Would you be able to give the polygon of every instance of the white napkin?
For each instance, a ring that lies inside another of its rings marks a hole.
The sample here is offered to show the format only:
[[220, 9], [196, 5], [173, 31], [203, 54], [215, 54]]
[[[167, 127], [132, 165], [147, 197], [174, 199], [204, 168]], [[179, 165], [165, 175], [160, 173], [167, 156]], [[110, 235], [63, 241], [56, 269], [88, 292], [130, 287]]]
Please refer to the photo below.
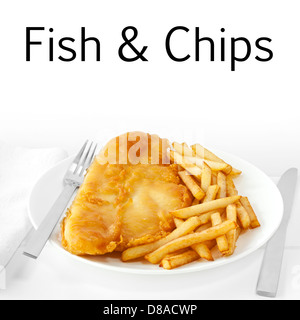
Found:
[[32, 149], [12, 146], [0, 141], [0, 266], [5, 267], [8, 262], [32, 226], [28, 218], [27, 207], [28, 199], [32, 188], [39, 177], [46, 171], [59, 161], [64, 159], [67, 155], [65, 151], [57, 148], [41, 149]]

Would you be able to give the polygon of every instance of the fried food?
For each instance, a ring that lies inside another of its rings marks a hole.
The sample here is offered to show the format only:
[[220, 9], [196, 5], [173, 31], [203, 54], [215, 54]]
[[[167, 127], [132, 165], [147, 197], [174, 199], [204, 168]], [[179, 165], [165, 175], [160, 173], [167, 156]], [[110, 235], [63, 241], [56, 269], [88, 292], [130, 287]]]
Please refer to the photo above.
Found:
[[78, 192], [62, 223], [61, 233], [63, 248], [76, 255], [101, 255], [115, 251], [121, 252], [121, 260], [125, 262], [134, 259], [143, 258], [168, 270], [176, 268], [202, 259], [213, 261], [221, 256], [226, 257], [234, 253], [240, 233], [260, 226], [258, 219], [247, 197], [240, 195], [233, 180], [242, 173], [207, 149], [198, 144], [189, 147], [186, 143], [173, 142], [171, 145], [168, 140], [141, 132], [129, 132], [113, 139], [102, 149], [90, 167]]
[[219, 186], [217, 185], [210, 185], [207, 190], [206, 194], [202, 202], [203, 203], [211, 201], [216, 199], [219, 189]]
[[[163, 150], [159, 150], [158, 164], [151, 164], [151, 153], [156, 148], [150, 144], [155, 140], [158, 147], [162, 144], [162, 140], [153, 139], [149, 134], [146, 139], [139, 138], [139, 153], [137, 157], [142, 163], [130, 164], [135, 161], [131, 146], [134, 142], [128, 133], [126, 136], [127, 154], [120, 150], [120, 141], [124, 139], [124, 135], [110, 141], [104, 150], [114, 150], [118, 160], [127, 158], [128, 164], [115, 164], [105, 163], [105, 157], [112, 161], [113, 152], [108, 156], [102, 150], [90, 167], [84, 181], [77, 194], [62, 224], [62, 244], [65, 249], [76, 255], [99, 255], [114, 251], [122, 251], [130, 247], [152, 242], [167, 236], [175, 227], [171, 211], [190, 206], [193, 198], [187, 188], [182, 184], [178, 174], [177, 164], [161, 164], [164, 160]], [[146, 134], [140, 133], [140, 137]], [[147, 159], [150, 164], [146, 164]]]
[[207, 229], [203, 231], [183, 236], [168, 243], [151, 253], [146, 255], [145, 258], [150, 262], [154, 264], [158, 263], [162, 260], [164, 256], [168, 254], [190, 246], [194, 244], [203, 242], [209, 240], [215, 239], [220, 236], [225, 234], [229, 231], [233, 229], [237, 228], [237, 224], [233, 221], [227, 220], [216, 226]]
[[122, 252], [122, 261], [126, 261], [142, 257], [147, 254], [155, 250], [165, 244], [179, 237], [190, 233], [201, 224], [201, 220], [197, 217], [192, 217], [183, 222], [178, 225], [176, 229], [171, 232], [170, 234], [163, 238], [154, 242], [142, 245], [129, 248]]
[[[226, 254], [227, 256], [232, 255], [234, 251], [236, 246], [237, 236], [237, 229], [233, 229], [235, 230], [230, 230], [227, 234], [228, 246], [228, 250]], [[237, 222], [236, 204], [232, 204], [230, 205], [228, 205], [226, 209], [226, 215], [227, 219], [232, 221]]]
[[[200, 243], [192, 245], [191, 247], [199, 256], [200, 257], [210, 261], [213, 261], [213, 258], [210, 250], [214, 245], [215, 244], [214, 241], [208, 241], [205, 243]], [[177, 228], [179, 228], [184, 222], [184, 220], [178, 218], [174, 218], [174, 221]], [[205, 226], [205, 229], [209, 227], [208, 226], [203, 225], [201, 220], [198, 216], [198, 220], [202, 226], [203, 227]], [[205, 230], [199, 230], [202, 228], [200, 227], [195, 231], [199, 232]], [[161, 265], [164, 267], [164, 264]], [[172, 266], [172, 264], [168, 265], [171, 266]], [[190, 217], [188, 220], [191, 219]], [[181, 259], [182, 258], [178, 259], [181, 260]], [[173, 264], [176, 265], [176, 263]]]
[[249, 215], [245, 208], [242, 205], [240, 201], [239, 200], [236, 204], [237, 216], [243, 229], [248, 229], [250, 227], [250, 223], [251, 223]]
[[[228, 243], [226, 235], [222, 235], [218, 237], [217, 236], [216, 240], [219, 251], [223, 254], [224, 254], [228, 251], [229, 247], [228, 248]], [[222, 223], [222, 220], [220, 215], [219, 212], [217, 212], [213, 214], [212, 213], [211, 218], [212, 226], [216, 226]], [[235, 230], [234, 228], [233, 230]]]
[[201, 181], [201, 178], [202, 170], [200, 167], [193, 163], [193, 161], [186, 157], [180, 154], [175, 151], [171, 150], [170, 152], [170, 156], [172, 161], [178, 164], [192, 175], [199, 181]]
[[185, 170], [179, 172], [179, 175], [182, 180], [187, 187], [191, 192], [193, 195], [197, 200], [201, 200], [205, 195], [205, 193], [200, 187], [189, 173]]
[[207, 192], [208, 189], [211, 184], [212, 175], [212, 171], [208, 164], [207, 165], [204, 161], [203, 166], [201, 178], [201, 187], [204, 192]]
[[241, 197], [242, 196], [231, 196], [233, 197], [228, 197], [220, 199], [210, 201], [189, 207], [184, 208], [173, 211], [170, 213], [176, 217], [185, 219], [191, 217], [191, 216], [200, 215], [207, 212], [224, 208], [229, 204], [237, 202]]
[[255, 228], [260, 227], [260, 224], [254, 211], [250, 203], [248, 198], [246, 197], [242, 197], [240, 200], [241, 203], [243, 207], [244, 207], [248, 214], [250, 219], [250, 226], [251, 228]]
[[199, 255], [193, 250], [188, 250], [184, 252], [174, 255], [167, 256], [160, 262], [160, 266], [164, 268], [165, 269], [173, 269], [184, 265], [199, 259]]
[[223, 173], [222, 172], [218, 172], [217, 177], [217, 185], [219, 186], [219, 190], [218, 193], [217, 198], [225, 198], [226, 196], [226, 175]]

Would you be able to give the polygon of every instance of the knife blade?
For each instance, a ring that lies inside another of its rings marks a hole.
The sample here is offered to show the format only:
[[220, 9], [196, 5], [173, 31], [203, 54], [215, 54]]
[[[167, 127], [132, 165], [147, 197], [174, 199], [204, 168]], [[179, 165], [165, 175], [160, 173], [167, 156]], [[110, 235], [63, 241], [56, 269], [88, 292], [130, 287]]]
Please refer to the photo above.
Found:
[[277, 186], [281, 193], [284, 204], [284, 211], [282, 220], [280, 226], [273, 236], [268, 242], [266, 246], [264, 255], [258, 280], [256, 291], [258, 295], [269, 297], [276, 297], [278, 286], [285, 243], [287, 226], [291, 215], [297, 180], [298, 170], [295, 168], [291, 168], [284, 173], [280, 179]]

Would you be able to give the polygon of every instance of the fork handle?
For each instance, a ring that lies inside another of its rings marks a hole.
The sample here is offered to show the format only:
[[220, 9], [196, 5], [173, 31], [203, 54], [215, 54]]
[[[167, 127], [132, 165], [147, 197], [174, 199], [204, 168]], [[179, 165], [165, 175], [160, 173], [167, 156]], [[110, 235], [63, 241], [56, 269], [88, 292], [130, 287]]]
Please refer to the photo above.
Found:
[[64, 189], [59, 196], [45, 218], [35, 231], [33, 230], [25, 247], [23, 253], [25, 255], [35, 259], [39, 256], [47, 241], [53, 231], [61, 216], [64, 212], [73, 194], [78, 187], [74, 185], [66, 185]]

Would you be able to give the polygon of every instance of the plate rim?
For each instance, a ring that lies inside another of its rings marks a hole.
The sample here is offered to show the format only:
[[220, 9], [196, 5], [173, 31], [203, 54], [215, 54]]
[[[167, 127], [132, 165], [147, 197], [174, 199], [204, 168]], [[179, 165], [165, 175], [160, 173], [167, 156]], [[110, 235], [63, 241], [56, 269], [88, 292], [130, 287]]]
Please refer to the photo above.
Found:
[[[124, 264], [124, 267], [120, 266], [111, 265], [108, 263], [101, 263], [87, 259], [82, 256], [74, 255], [67, 251], [57, 244], [57, 242], [50, 237], [48, 241], [52, 246], [58, 249], [58, 251], [76, 261], [102, 269], [130, 274], [154, 275], [161, 275], [184, 274], [203, 271], [219, 267], [236, 262], [255, 252], [269, 241], [278, 229], [282, 221], [284, 210], [284, 204], [282, 196], [275, 182], [263, 171], [248, 161], [233, 154], [211, 148], [209, 149], [225, 158], [227, 155], [243, 162], [263, 174], [268, 181], [273, 184], [280, 200], [281, 207], [280, 208], [281, 215], [278, 219], [277, 225], [269, 235], [257, 245], [251, 247], [235, 256], [231, 256], [229, 260], [216, 260], [212, 263], [203, 264], [198, 268], [191, 268], [187, 269], [183, 268], [177, 268], [170, 270], [165, 270], [157, 267], [157, 270], [149, 269], [150, 270], [145, 269], [131, 268]], [[71, 161], [76, 155], [71, 155], [55, 164], [40, 176], [32, 187], [27, 205], [27, 210], [30, 221], [35, 229], [38, 227], [32, 216], [31, 212], [32, 200], [34, 197], [35, 191], [39, 183], [53, 170], [62, 165]]]

